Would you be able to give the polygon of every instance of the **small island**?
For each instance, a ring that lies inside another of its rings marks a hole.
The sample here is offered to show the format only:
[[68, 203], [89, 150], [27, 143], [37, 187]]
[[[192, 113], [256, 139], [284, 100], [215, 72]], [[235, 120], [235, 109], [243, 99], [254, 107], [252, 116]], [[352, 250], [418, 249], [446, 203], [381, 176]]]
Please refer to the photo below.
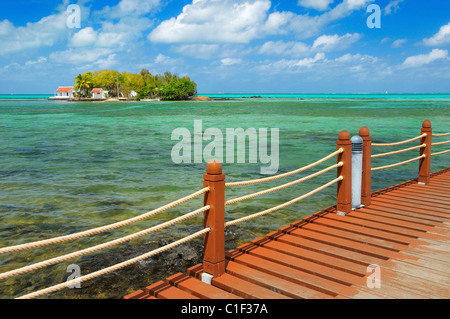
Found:
[[178, 101], [189, 100], [197, 94], [197, 84], [187, 76], [181, 77], [170, 72], [153, 75], [146, 69], [142, 69], [139, 74], [105, 69], [93, 72], [88, 71], [75, 77], [74, 86], [59, 87], [55, 92], [55, 96], [48, 99], [51, 100], [90, 101], [121, 101], [125, 100], [150, 101]]

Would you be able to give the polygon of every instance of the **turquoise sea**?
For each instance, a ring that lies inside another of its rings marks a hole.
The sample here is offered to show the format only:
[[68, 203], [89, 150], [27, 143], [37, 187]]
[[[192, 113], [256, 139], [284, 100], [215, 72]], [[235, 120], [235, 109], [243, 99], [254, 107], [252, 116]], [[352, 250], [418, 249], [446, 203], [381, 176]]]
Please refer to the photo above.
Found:
[[[29, 242], [81, 231], [133, 217], [190, 194], [201, 188], [206, 163], [174, 163], [170, 154], [177, 141], [170, 138], [175, 128], [186, 128], [193, 134], [195, 120], [202, 120], [203, 130], [216, 127], [225, 135], [226, 128], [279, 128], [279, 173], [290, 171], [315, 161], [335, 151], [338, 133], [345, 129], [355, 136], [361, 126], [367, 126], [375, 143], [394, 142], [418, 136], [424, 119], [431, 120], [434, 133], [450, 132], [450, 94], [257, 94], [198, 94], [222, 99], [209, 102], [111, 102], [81, 103], [46, 100], [50, 95], [0, 95], [0, 247]], [[69, 275], [66, 268], [71, 264], [79, 265], [82, 275], [120, 262], [158, 247], [161, 238], [171, 242], [202, 228], [202, 216], [122, 245], [0, 282], [0, 298], [12, 298], [65, 281]], [[38, 249], [0, 256], [0, 273], [121, 237], [149, 227], [201, 207], [204, 201], [200, 197], [150, 219], [98, 235]], [[322, 209], [335, 204], [336, 188], [332, 186], [309, 198], [282, 210], [236, 226], [227, 245], [229, 249], [275, 230]], [[45, 298], [119, 298], [132, 291], [164, 278], [152, 277], [152, 261], [145, 261], [132, 268], [127, 268], [82, 284], [82, 289], [68, 289]], [[335, 178], [336, 172], [329, 172], [317, 178], [281, 191], [226, 207], [226, 219], [231, 220], [272, 207], [299, 196]], [[376, 190], [417, 177], [418, 163], [414, 162], [400, 167], [374, 172], [372, 186]], [[223, 163], [227, 181], [236, 181], [259, 178], [261, 163], [244, 163]], [[227, 189], [227, 199], [247, 194], [299, 178], [336, 163], [331, 160], [313, 169], [288, 178], [264, 184]], [[373, 166], [385, 165], [418, 156], [416, 151], [373, 160]], [[432, 158], [432, 172], [449, 167], [450, 157], [449, 153]], [[448, 149], [448, 145], [434, 147], [433, 152]], [[148, 272], [144, 278], [135, 275], [137, 271]], [[385, 149], [373, 149], [374, 153], [397, 149]], [[168, 267], [167, 274], [174, 270]]]

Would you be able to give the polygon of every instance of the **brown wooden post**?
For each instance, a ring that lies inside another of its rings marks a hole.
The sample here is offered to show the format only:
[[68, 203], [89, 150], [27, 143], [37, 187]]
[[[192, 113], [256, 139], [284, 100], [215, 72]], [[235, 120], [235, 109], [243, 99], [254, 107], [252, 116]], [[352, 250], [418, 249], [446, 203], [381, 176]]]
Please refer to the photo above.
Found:
[[426, 133], [428, 136], [420, 138], [420, 144], [426, 144], [426, 147], [420, 149], [420, 155], [425, 155], [426, 157], [419, 160], [419, 173], [418, 184], [428, 184], [430, 181], [430, 172], [431, 154], [432, 132], [431, 122], [429, 120], [425, 120], [422, 125], [421, 134]]
[[351, 184], [351, 177], [352, 147], [352, 143], [350, 139], [350, 135], [348, 131], [344, 130], [339, 133], [339, 138], [337, 142], [337, 149], [343, 148], [345, 152], [338, 154], [337, 158], [337, 162], [343, 162], [343, 166], [337, 168], [337, 176], [343, 176], [344, 179], [337, 183], [337, 214], [344, 215], [352, 211]]
[[222, 172], [222, 165], [217, 160], [212, 160], [207, 165], [206, 174], [204, 174], [204, 187], [209, 186], [210, 190], [204, 196], [204, 205], [210, 205], [210, 209], [204, 213], [204, 227], [210, 227], [211, 231], [204, 236], [204, 250], [203, 267], [205, 272], [215, 277], [217, 277], [225, 273], [225, 264], [224, 229], [225, 220], [224, 216], [225, 210], [225, 176]]
[[363, 154], [362, 171], [361, 204], [367, 206], [371, 204], [371, 147], [372, 141], [368, 127], [362, 126], [359, 131], [359, 135], [363, 140]]

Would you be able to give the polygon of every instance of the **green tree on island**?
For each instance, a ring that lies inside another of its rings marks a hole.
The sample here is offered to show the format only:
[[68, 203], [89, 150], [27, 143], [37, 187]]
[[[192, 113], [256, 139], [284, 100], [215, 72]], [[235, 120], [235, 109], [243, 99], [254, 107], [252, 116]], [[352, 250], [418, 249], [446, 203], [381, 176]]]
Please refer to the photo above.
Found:
[[195, 82], [191, 81], [188, 75], [180, 78], [178, 75], [167, 72], [160, 74], [152, 75], [147, 69], [143, 69], [138, 73], [120, 72], [108, 69], [96, 71], [92, 73], [89, 71], [83, 74], [79, 74], [75, 79], [75, 90], [79, 90], [84, 97], [91, 93], [92, 88], [102, 88], [109, 92], [109, 96], [117, 96], [122, 95], [126, 97], [132, 97], [134, 91], [137, 94], [136, 99], [153, 98], [159, 98], [163, 100], [185, 100], [197, 94], [197, 86]]
[[196, 84], [189, 79], [189, 77], [184, 77], [182, 78], [175, 78], [163, 86], [161, 90], [161, 98], [165, 100], [184, 100], [197, 94]]
[[93, 75], [90, 71], [86, 72], [87, 73], [77, 75], [74, 82], [75, 82], [75, 87], [73, 88], [81, 93], [79, 94], [85, 97], [89, 95], [90, 95], [91, 91], [92, 90], [94, 85], [93, 80]]

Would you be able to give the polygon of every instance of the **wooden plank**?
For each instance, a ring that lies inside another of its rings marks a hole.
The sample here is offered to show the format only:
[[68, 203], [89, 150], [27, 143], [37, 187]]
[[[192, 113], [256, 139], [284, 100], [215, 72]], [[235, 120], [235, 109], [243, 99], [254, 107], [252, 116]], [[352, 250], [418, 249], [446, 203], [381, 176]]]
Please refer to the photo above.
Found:
[[[399, 226], [391, 224], [383, 223], [365, 218], [359, 218], [353, 217], [352, 213], [341, 217], [348, 217], [344, 219], [348, 223], [356, 225], [360, 225], [366, 227], [379, 230], [383, 230], [391, 232], [395, 234], [407, 236], [417, 239], [421, 236], [432, 237], [434, 236], [427, 236], [425, 231], [423, 231], [403, 226]], [[334, 216], [339, 216], [338, 214]]]
[[349, 286], [353, 283], [360, 282], [364, 276], [355, 275], [350, 273], [339, 270], [335, 268], [326, 266], [289, 255], [275, 251], [259, 246], [252, 244], [248, 245], [244, 245], [237, 248], [240, 251], [251, 256], [254, 256], [275, 263], [295, 269], [329, 280], [334, 281], [343, 285]]
[[[261, 238], [253, 242], [258, 243], [260, 246], [283, 254], [288, 254], [297, 258], [305, 258], [305, 254], [309, 260], [316, 262], [320, 261], [319, 265], [326, 265], [331, 268], [338, 269], [342, 271], [349, 272], [354, 275], [362, 277], [366, 280], [367, 274], [367, 267], [362, 265], [316, 252], [311, 251], [276, 241]], [[387, 282], [395, 286], [399, 285], [404, 286], [408, 289], [415, 290], [419, 289], [421, 292], [429, 294], [431, 289], [440, 298], [446, 298], [449, 292], [449, 287], [429, 280], [425, 278], [412, 276], [409, 274], [403, 274], [384, 267], [381, 269], [382, 283], [386, 283]], [[374, 291], [368, 291], [372, 294], [382, 295], [376, 288]], [[357, 282], [353, 282], [352, 284], [357, 284]], [[254, 253], [255, 249], [250, 252]]]
[[409, 195], [403, 195], [387, 193], [382, 195], [384, 196], [383, 197], [390, 199], [393, 201], [405, 201], [418, 207], [430, 207], [436, 209], [438, 209], [443, 212], [448, 212], [447, 209], [446, 204], [440, 203], [436, 203], [431, 201], [421, 200], [417, 200], [413, 195], [407, 196]]
[[[225, 275], [212, 279], [212, 286], [199, 281], [203, 268], [201, 263], [187, 270], [192, 277], [179, 273], [147, 287], [145, 291], [139, 290], [124, 297], [124, 299], [187, 298], [216, 298], [214, 299], [253, 298], [277, 299], [282, 298], [446, 298], [450, 297], [450, 192], [450, 169], [432, 175], [430, 185], [419, 185], [412, 180], [378, 192], [373, 196], [371, 205], [342, 216], [336, 215], [333, 206], [255, 240], [227, 253], [227, 266]], [[381, 287], [372, 289], [368, 287], [371, 272], [369, 266], [378, 266], [381, 272]]]
[[412, 221], [419, 223], [423, 223], [429, 226], [440, 227], [444, 226], [443, 220], [445, 219], [431, 216], [427, 218], [423, 214], [415, 213], [407, 209], [405, 210], [401, 210], [397, 208], [387, 207], [383, 207], [379, 205], [372, 205], [364, 207], [366, 214], [379, 215], [394, 218]]
[[[354, 296], [364, 292], [367, 299], [370, 293], [371, 298], [382, 298], [368, 291], [366, 287], [366, 279], [359, 277], [354, 284], [350, 286], [332, 282], [328, 280], [317, 277], [311, 276], [307, 273], [285, 266], [278, 264], [280, 263], [266, 261], [248, 254], [242, 254], [233, 259], [235, 261], [243, 264], [247, 266], [296, 283], [305, 284], [314, 289], [322, 288], [322, 292], [326, 292], [327, 290], [348, 298], [354, 298]], [[385, 282], [384, 285], [376, 290], [387, 296], [394, 298], [426, 298], [425, 294], [408, 290], [401, 289], [390, 283]], [[357, 277], [347, 278], [346, 280], [352, 280]]]
[[424, 217], [428, 218], [431, 216], [436, 216], [448, 220], [450, 219], [450, 214], [441, 210], [428, 207], [425, 210], [424, 207], [419, 207], [416, 205], [406, 202], [393, 201], [389, 199], [382, 197], [376, 197], [372, 199], [372, 203], [381, 206], [386, 205], [386, 207], [395, 207], [401, 209], [406, 209], [409, 211], [416, 212], [424, 215]]
[[292, 282], [255, 269], [250, 268], [244, 265], [231, 261], [227, 264], [227, 273], [231, 274], [236, 277], [243, 279], [287, 296], [292, 298], [301, 299], [331, 299], [337, 296], [330, 295]]
[[366, 244], [361, 243], [346, 239], [340, 238], [335, 236], [318, 233], [304, 229], [297, 229], [289, 232], [289, 234], [303, 238], [307, 238], [312, 240], [329, 244], [334, 246], [356, 251], [360, 253], [365, 254], [379, 258], [385, 259], [389, 259], [398, 254], [398, 252], [378, 247], [370, 246]]
[[167, 283], [191, 294], [201, 299], [242, 299], [238, 297], [223, 290], [203, 282], [197, 279], [188, 276], [182, 273], [178, 273], [174, 275], [167, 278], [166, 281]]
[[279, 241], [271, 240], [260, 238], [251, 242], [254, 244], [274, 251], [283, 253], [298, 258], [303, 259], [322, 265], [326, 266], [358, 276], [363, 277], [366, 273], [367, 266], [344, 259], [335, 257], [327, 254], [319, 250], [312, 250], [292, 245]]
[[[289, 267], [254, 256], [237, 251], [235, 251], [230, 257], [231, 261], [241, 264], [245, 266], [274, 276], [285, 280], [294, 284], [300, 285], [312, 290], [335, 297], [339, 294], [340, 289], [344, 290], [345, 287], [349, 288], [349, 284], [346, 285], [319, 277], [306, 272]], [[353, 289], [352, 293], [354, 293]]]
[[[426, 219], [421, 218], [417, 218], [416, 216], [410, 214], [405, 213], [404, 215], [400, 214], [396, 214], [391, 212], [378, 209], [380, 207], [378, 206], [367, 206], [363, 208], [363, 212], [366, 214], [391, 218], [399, 220], [412, 222], [421, 225], [433, 227], [435, 226], [442, 225], [442, 221], [430, 221]], [[397, 212], [399, 212], [398, 209]]]
[[149, 295], [157, 297], [159, 299], [199, 299], [199, 298], [182, 290], [162, 281], [160, 281], [150, 286], [146, 287], [146, 291]]
[[228, 273], [226, 273], [221, 276], [216, 278], [213, 278], [212, 283], [215, 286], [219, 288], [227, 291], [240, 297], [247, 299], [292, 299], [285, 295], [276, 292], [272, 290], [253, 283], [239, 278], [232, 275]]
[[402, 251], [425, 257], [425, 256], [431, 258], [443, 261], [445, 261], [445, 256], [441, 253], [445, 252], [450, 253], [448, 247], [442, 246], [437, 249], [430, 249], [433, 247], [430, 243], [423, 242], [421, 246], [417, 245], [420, 241], [416, 240], [416, 245], [404, 245], [395, 243], [391, 243], [387, 241], [362, 234], [357, 234], [343, 230], [328, 227], [329, 231], [321, 225], [314, 224], [303, 226], [303, 229], [306, 229], [325, 234], [329, 233], [334, 236], [338, 236], [345, 239], [351, 240], [373, 246], [387, 249], [391, 249], [398, 252]]
[[431, 239], [438, 241], [448, 242], [450, 237], [443, 234], [438, 233], [439, 230], [432, 227], [426, 226], [421, 226], [418, 224], [407, 221], [402, 221], [390, 218], [380, 216], [376, 216], [365, 214], [361, 211], [362, 212], [354, 211], [344, 217], [353, 218], [357, 220], [356, 223], [362, 220], [381, 224], [380, 228], [388, 226], [392, 228], [393, 227], [397, 227], [400, 229], [402, 228], [404, 232], [412, 235], [417, 237]]
[[[446, 196], [447, 197], [449, 192], [447, 191], [438, 192], [434, 190], [426, 189], [414, 188], [408, 187], [407, 189], [399, 190], [398, 191], [400, 193], [406, 193], [413, 194], [419, 198], [425, 197], [428, 198], [436, 200], [447, 200]], [[394, 191], [393, 193], [394, 195], [397, 191]]]
[[[355, 224], [346, 222], [346, 219], [338, 215], [334, 215], [330, 214], [330, 216], [325, 216], [312, 222], [314, 224], [324, 225], [335, 228], [352, 232], [359, 234], [364, 234], [390, 242], [398, 243], [403, 245], [407, 245], [413, 243], [418, 243], [421, 241], [411, 237], [398, 234], [383, 230], [370, 228]], [[295, 226], [295, 224], [292, 225]]]
[[134, 292], [123, 297], [123, 299], [142, 299], [143, 297], [150, 296], [147, 293], [142, 290], [138, 290]]
[[415, 274], [416, 276], [427, 279], [436, 283], [446, 283], [450, 282], [450, 278], [448, 275], [448, 267], [444, 267], [438, 263], [416, 257], [412, 257], [407, 259], [389, 260], [378, 258], [364, 254], [348, 249], [331, 245], [326, 243], [322, 243], [278, 232], [274, 232], [267, 235], [270, 238], [274, 239], [279, 242], [315, 251], [338, 259], [342, 259], [366, 267], [372, 264], [380, 265], [384, 269], [389, 269], [407, 275]]
[[412, 192], [408, 189], [404, 190], [399, 190], [388, 193], [392, 196], [395, 196], [407, 198], [412, 198], [415, 200], [423, 201], [424, 203], [439, 207], [444, 207], [449, 204], [449, 203], [445, 196], [434, 196], [422, 193], [423, 194]]
[[345, 230], [328, 226], [329, 225], [320, 225], [316, 223], [311, 223], [302, 227], [302, 229], [309, 230], [317, 233], [326, 234], [339, 237], [366, 244], [372, 246], [390, 250], [397, 252], [407, 248], [407, 244], [384, 240], [379, 238], [360, 233], [352, 232]]
[[286, 233], [274, 232], [267, 235], [267, 237], [275, 240], [279, 242], [314, 251], [320, 252], [333, 257], [342, 259], [362, 265], [366, 267], [372, 264], [379, 264], [388, 259], [387, 257], [372, 254], [368, 255], [344, 246], [336, 246], [323, 241], [317, 241], [304, 237], [294, 236]]

